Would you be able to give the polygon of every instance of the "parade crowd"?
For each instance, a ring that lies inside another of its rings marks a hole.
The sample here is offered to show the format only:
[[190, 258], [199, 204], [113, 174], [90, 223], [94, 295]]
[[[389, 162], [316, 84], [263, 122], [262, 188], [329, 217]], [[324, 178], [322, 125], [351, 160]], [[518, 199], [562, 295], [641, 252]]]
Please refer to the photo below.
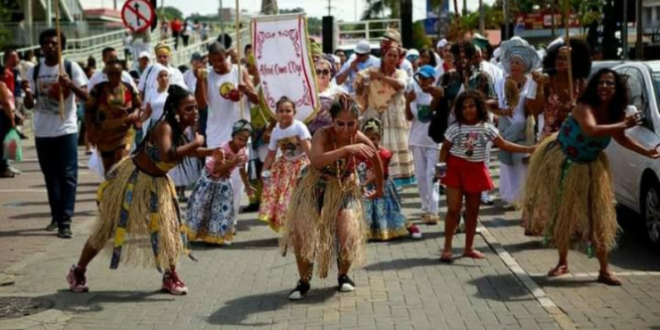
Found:
[[[606, 68], [591, 74], [592, 59], [586, 41], [558, 39], [540, 52], [519, 36], [503, 42], [495, 50], [480, 34], [455, 41], [439, 40], [435, 49], [402, 49], [400, 33], [389, 29], [380, 42], [380, 58], [373, 55], [370, 42], [360, 41], [349, 56], [342, 50], [323, 55], [319, 44], [311, 42], [311, 54], [321, 106], [312, 119], [296, 120], [296, 102], [284, 96], [277, 102], [274, 116], [263, 108], [260, 98], [261, 82], [249, 44], [243, 50], [243, 60], [219, 40], [209, 45], [207, 55], [194, 54], [185, 72], [169, 64], [172, 48], [158, 43], [153, 64], [148, 52], [138, 54], [136, 69], [128, 71], [113, 48], [103, 50], [103, 70], [94, 72], [57, 56], [57, 46], [66, 44], [66, 37], [48, 29], [39, 38], [43, 59], [25, 69], [21, 82], [8, 74], [22, 66], [15, 52], [7, 52], [0, 85], [0, 138], [21, 124], [20, 115], [31, 108], [39, 163], [45, 179], [53, 221], [46, 228], [70, 239], [77, 187], [79, 134], [89, 147], [90, 167], [104, 177], [97, 194], [99, 215], [79, 258], [66, 277], [72, 292], [88, 292], [86, 269], [98, 253], [105, 249], [111, 253], [110, 267], [114, 269], [122, 263], [137, 263], [156, 268], [163, 273], [162, 290], [179, 296], [189, 290], [176, 272], [182, 256], [195, 259], [189, 247], [194, 242], [227, 246], [234, 243], [239, 212], [255, 212], [280, 238], [281, 253], [294, 252], [300, 279], [288, 299], [303, 299], [310, 290], [314, 270], [321, 279], [336, 271], [339, 292], [356, 290], [348, 271], [365, 263], [368, 240], [422, 239], [422, 230], [402, 212], [401, 189], [416, 184], [421, 198], [421, 222], [431, 226], [444, 219], [444, 245], [440, 247], [439, 262], [451, 262], [459, 257], [482, 259], [485, 255], [473, 247], [481, 205], [493, 205], [491, 164], [499, 162], [499, 197], [508, 209], [521, 209], [525, 234], [542, 237], [543, 242], [558, 249], [559, 261], [547, 274], [558, 277], [569, 272], [568, 250], [575, 246], [600, 260], [599, 283], [621, 285], [608, 267], [608, 253], [616, 244], [618, 228], [614, 207], [612, 179], [604, 150], [613, 139], [624, 147], [650, 158], [660, 158], [659, 150], [645, 148], [624, 133], [641, 122], [640, 113], [627, 113], [629, 93], [624, 77]], [[460, 256], [453, 253], [452, 238], [461, 231], [467, 236]], [[0, 172], [12, 178], [16, 171], [4, 160]], [[439, 214], [439, 195], [446, 195], [447, 213]], [[241, 209], [242, 194], [248, 195], [251, 204]]]

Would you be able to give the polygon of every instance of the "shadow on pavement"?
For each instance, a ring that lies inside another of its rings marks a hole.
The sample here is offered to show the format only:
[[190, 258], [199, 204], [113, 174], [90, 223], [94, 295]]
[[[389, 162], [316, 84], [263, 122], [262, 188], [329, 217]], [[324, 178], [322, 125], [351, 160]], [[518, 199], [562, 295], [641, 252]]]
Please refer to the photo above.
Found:
[[225, 249], [269, 249], [278, 248], [279, 244], [279, 238], [273, 237], [274, 238], [258, 239], [254, 240], [238, 241], [234, 241], [231, 246], [220, 246], [215, 244], [211, 244], [202, 242], [191, 242], [191, 246], [193, 250], [197, 250], [204, 251], [208, 250]]
[[483, 299], [505, 302], [518, 301], [530, 301], [535, 299], [527, 289], [523, 287], [512, 274], [500, 274], [496, 275], [489, 275], [473, 279], [467, 282], [477, 287], [479, 291], [474, 295], [477, 297]]
[[3, 237], [27, 236], [50, 236], [55, 237], [57, 232], [50, 232], [46, 231], [45, 226], [41, 228], [26, 229], [7, 231], [0, 231], [0, 238]]
[[[52, 213], [48, 212], [40, 212], [38, 213], [26, 213], [12, 216], [8, 217], [9, 219], [18, 220], [28, 219], [41, 218], [50, 218]], [[85, 211], [83, 212], [78, 212], [74, 213], [74, 219], [78, 217], [86, 217], [95, 216], [96, 212], [89, 211]]]
[[564, 277], [550, 278], [544, 275], [542, 276], [531, 276], [534, 281], [541, 287], [568, 288], [581, 288], [593, 286], [597, 286], [608, 287], [603, 284], [598, 283], [596, 280], [596, 276], [582, 277], [578, 278], [574, 277]]
[[263, 326], [271, 325], [271, 323], [262, 322], [248, 323], [246, 322], [252, 314], [271, 312], [275, 312], [291, 304], [297, 304], [310, 305], [321, 304], [336, 295], [337, 291], [334, 287], [320, 289], [316, 290], [312, 286], [312, 289], [306, 298], [298, 302], [294, 302], [287, 299], [288, 291], [281, 291], [238, 298], [227, 302], [224, 307], [213, 313], [207, 320], [209, 324], [220, 325]]
[[236, 224], [236, 229], [239, 233], [249, 231], [251, 227], [259, 227], [266, 226], [268, 225], [264, 222], [257, 219], [239, 219]]
[[399, 259], [381, 262], [367, 266], [364, 269], [367, 271], [379, 271], [398, 270], [409, 269], [417, 267], [432, 266], [440, 266], [442, 265], [437, 258], [413, 258], [409, 259]]
[[[103, 304], [112, 303], [146, 303], [151, 302], [174, 301], [175, 297], [161, 293], [161, 291], [138, 292], [132, 291], [94, 291], [87, 293], [74, 293], [67, 290], [61, 290], [53, 294], [42, 296], [38, 298], [46, 299], [54, 303], [53, 309], [59, 310], [63, 312], [74, 313], [94, 313], [104, 310]], [[160, 298], [152, 296], [162, 296]]]

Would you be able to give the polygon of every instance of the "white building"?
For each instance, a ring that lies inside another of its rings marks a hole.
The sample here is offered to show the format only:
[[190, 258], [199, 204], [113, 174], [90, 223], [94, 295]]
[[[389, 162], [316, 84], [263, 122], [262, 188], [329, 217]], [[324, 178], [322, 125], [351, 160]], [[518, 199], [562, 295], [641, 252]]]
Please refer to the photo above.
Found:
[[657, 30], [660, 30], [660, 0], [643, 0], [643, 6], [642, 19], [644, 23], [646, 33], [652, 33]]

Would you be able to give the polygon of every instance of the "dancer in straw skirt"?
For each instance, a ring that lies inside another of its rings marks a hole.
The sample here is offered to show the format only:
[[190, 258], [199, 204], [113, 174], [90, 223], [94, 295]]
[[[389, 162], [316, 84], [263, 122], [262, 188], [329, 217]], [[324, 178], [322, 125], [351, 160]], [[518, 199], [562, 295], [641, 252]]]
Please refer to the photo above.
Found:
[[99, 186], [98, 195], [99, 215], [77, 265], [73, 266], [67, 276], [70, 289], [75, 292], [83, 292], [88, 291], [85, 273], [87, 266], [105, 246], [111, 253], [111, 268], [116, 269], [120, 262], [132, 262], [156, 267], [159, 271], [164, 270], [162, 290], [178, 295], [187, 293], [188, 289], [178, 276], [175, 267], [181, 256], [188, 255], [180, 212], [176, 197], [174, 186], [166, 173], [176, 166], [184, 157], [194, 155], [202, 156], [198, 150], [205, 140], [198, 133], [191, 143], [184, 136], [185, 129], [196, 124], [198, 113], [195, 98], [181, 87], [173, 85], [169, 89], [163, 115], [148, 133], [131, 157], [125, 158], [107, 174], [107, 180]]
[[284, 253], [290, 247], [294, 249], [300, 278], [297, 286], [290, 294], [288, 299], [295, 300], [302, 299], [309, 291], [315, 261], [320, 278], [327, 277], [332, 258], [336, 256], [338, 265], [338, 282], [340, 291], [353, 291], [356, 287], [347, 274], [352, 265], [358, 266], [364, 263], [366, 256], [366, 235], [367, 229], [363, 220], [362, 201], [363, 197], [357, 175], [357, 157], [370, 158], [374, 166], [376, 190], [365, 193], [367, 198], [381, 197], [383, 189], [383, 168], [374, 146], [368, 138], [358, 131], [358, 106], [348, 94], [340, 94], [330, 110], [333, 125], [319, 129], [313, 137], [310, 156], [311, 168], [295, 188], [289, 206], [285, 231], [280, 243]]
[[625, 130], [640, 124], [640, 114], [625, 114], [628, 98], [626, 82], [614, 70], [602, 69], [591, 78], [584, 93], [578, 100], [578, 104], [557, 133], [543, 141], [532, 156], [525, 188], [524, 213], [529, 217], [525, 229], [533, 235], [543, 235], [545, 242], [556, 246], [559, 252], [559, 263], [547, 274], [552, 277], [569, 273], [567, 257], [571, 241], [578, 240], [591, 257], [594, 251], [600, 262], [599, 282], [609, 285], [621, 285], [620, 281], [609, 272], [608, 251], [615, 246], [618, 227], [614, 205], [612, 181], [607, 158], [603, 151], [613, 138], [623, 147], [650, 158], [659, 158], [660, 154], [656, 148], [647, 149], [626, 135]]

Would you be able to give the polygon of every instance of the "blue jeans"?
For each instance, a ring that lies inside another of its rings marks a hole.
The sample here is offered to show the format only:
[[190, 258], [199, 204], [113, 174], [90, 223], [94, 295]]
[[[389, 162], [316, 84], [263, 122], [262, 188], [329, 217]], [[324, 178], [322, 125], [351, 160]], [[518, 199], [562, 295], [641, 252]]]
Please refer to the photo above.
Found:
[[51, 210], [52, 222], [57, 224], [60, 229], [69, 227], [73, 216], [76, 196], [78, 169], [78, 154], [77, 145], [78, 135], [76, 133], [62, 136], [43, 138], [38, 137], [35, 139], [37, 154], [40, 166], [45, 179], [48, 195], [49, 203]]

